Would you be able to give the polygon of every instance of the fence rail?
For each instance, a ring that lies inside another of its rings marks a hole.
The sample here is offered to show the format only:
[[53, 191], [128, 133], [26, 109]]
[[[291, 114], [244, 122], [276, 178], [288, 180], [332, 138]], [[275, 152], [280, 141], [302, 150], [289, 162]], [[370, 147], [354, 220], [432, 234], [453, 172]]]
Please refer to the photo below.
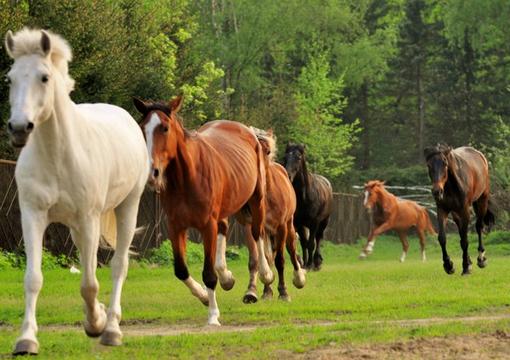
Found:
[[[334, 209], [325, 235], [325, 239], [335, 243], [341, 243], [352, 244], [359, 238], [368, 234], [370, 224], [362, 202], [362, 197], [358, 195], [334, 193]], [[0, 160], [0, 249], [11, 251], [19, 251], [23, 248], [20, 214], [17, 195], [17, 190], [14, 175], [15, 161]], [[133, 251], [142, 256], [147, 255], [150, 249], [159, 246], [162, 241], [168, 237], [167, 223], [158, 198], [153, 192], [146, 191], [143, 195], [141, 200], [138, 217], [138, 226], [143, 226], [143, 231], [136, 236], [133, 242]], [[74, 255], [76, 250], [67, 227], [60, 224], [51, 224], [46, 231], [44, 237], [44, 247], [54, 254]], [[229, 244], [244, 245], [244, 229], [235, 222], [231, 221], [228, 237]], [[99, 262], [106, 263], [112, 255], [112, 250], [103, 247], [98, 254]], [[191, 241], [200, 242], [200, 237], [197, 231], [191, 230], [188, 235]]]

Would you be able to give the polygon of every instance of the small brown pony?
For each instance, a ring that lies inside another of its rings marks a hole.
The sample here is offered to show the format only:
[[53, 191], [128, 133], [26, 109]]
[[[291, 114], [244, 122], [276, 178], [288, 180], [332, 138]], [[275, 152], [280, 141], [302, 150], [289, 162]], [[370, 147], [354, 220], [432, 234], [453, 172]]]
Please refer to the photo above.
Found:
[[[305, 272], [300, 266], [296, 251], [296, 234], [293, 223], [293, 217], [296, 207], [296, 197], [286, 171], [282, 166], [274, 161], [276, 154], [276, 139], [271, 130], [266, 131], [251, 127], [268, 156], [266, 160], [267, 174], [266, 190], [266, 215], [265, 226], [266, 234], [265, 238], [268, 258], [270, 263], [274, 262], [278, 272], [279, 282], [278, 287], [279, 299], [290, 302], [290, 296], [288, 295], [284, 279], [284, 248], [286, 247], [294, 268], [293, 285], [299, 289], [305, 286]], [[237, 217], [238, 222], [245, 225], [248, 247], [250, 256], [249, 263], [250, 279], [248, 288], [243, 298], [243, 303], [254, 303], [258, 301], [256, 284], [258, 274], [256, 265], [259, 254], [255, 240], [251, 234], [251, 219], [248, 211], [242, 211]], [[271, 287], [271, 282], [264, 282], [264, 289], [263, 298], [271, 298], [273, 294]]]
[[489, 228], [495, 223], [495, 217], [490, 207], [490, 183], [488, 167], [488, 162], [482, 153], [471, 147], [462, 147], [453, 149], [447, 145], [439, 145], [425, 149], [424, 153], [430, 178], [433, 186], [432, 191], [437, 207], [439, 233], [438, 239], [442, 249], [444, 271], [449, 274], [453, 274], [455, 269], [446, 249], [446, 237], [445, 228], [448, 214], [451, 213], [454, 221], [458, 227], [463, 255], [463, 269], [462, 276], [470, 273], [471, 262], [468, 252], [468, 240], [467, 236], [470, 217], [470, 208], [472, 204], [476, 215], [476, 228], [479, 243], [477, 264], [482, 269], [486, 266], [485, 251], [482, 240], [482, 232], [484, 224]]
[[[183, 102], [182, 97], [177, 97], [167, 104], [150, 102], [134, 99], [134, 104], [144, 117], [141, 127], [146, 138], [151, 168], [149, 183], [159, 193], [167, 216], [169, 233], [173, 251], [175, 275], [181, 280], [202, 303], [209, 306], [208, 325], [219, 325], [219, 310], [216, 302], [215, 289], [218, 278], [223, 289], [230, 290], [235, 283], [232, 274], [227, 268], [225, 258], [228, 217], [238, 212], [247, 203], [252, 216], [252, 236], [260, 242], [265, 216], [266, 167], [262, 148], [255, 135], [248, 127], [237, 122], [222, 120], [209, 122], [195, 132], [190, 132], [184, 128], [178, 115]], [[189, 275], [185, 259], [187, 232], [190, 227], [196, 228], [202, 235], [205, 256], [202, 277], [206, 290]], [[265, 258], [261, 256], [261, 277], [271, 279], [273, 276]]]
[[365, 191], [364, 206], [370, 210], [372, 218], [372, 227], [368, 236], [367, 243], [360, 255], [360, 259], [364, 259], [372, 252], [375, 241], [375, 237], [389, 230], [395, 230], [398, 234], [402, 243], [403, 251], [399, 261], [404, 262], [409, 248], [409, 244], [407, 238], [407, 233], [412, 226], [416, 227], [421, 247], [422, 260], [426, 261], [425, 248], [425, 244], [426, 240], [425, 233], [436, 234], [429, 217], [427, 210], [413, 201], [400, 199], [386, 190], [383, 181], [373, 180], [365, 183]]

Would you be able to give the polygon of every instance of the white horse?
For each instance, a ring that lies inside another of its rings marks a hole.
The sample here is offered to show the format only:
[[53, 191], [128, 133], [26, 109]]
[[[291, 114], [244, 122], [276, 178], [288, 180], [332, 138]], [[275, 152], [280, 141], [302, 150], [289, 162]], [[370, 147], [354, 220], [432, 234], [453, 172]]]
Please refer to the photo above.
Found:
[[[21, 334], [16, 343], [14, 354], [37, 354], [39, 349], [37, 338], [36, 303], [43, 281], [41, 265], [43, 233], [50, 222], [60, 222], [69, 227], [74, 241], [79, 251], [82, 270], [81, 294], [85, 303], [85, 332], [90, 336], [100, 336], [103, 345], [121, 345], [122, 334], [119, 327], [121, 316], [121, 291], [128, 269], [128, 251], [135, 231], [139, 201], [148, 177], [149, 163], [144, 138], [139, 126], [126, 111], [116, 106], [104, 104], [74, 104], [69, 95], [74, 83], [68, 73], [68, 63], [71, 59], [71, 49], [65, 40], [49, 31], [25, 29], [13, 35], [9, 30], [5, 40], [7, 52], [14, 62], [7, 76], [10, 86], [11, 115], [8, 122], [8, 131], [13, 145], [22, 148], [16, 167], [15, 176], [19, 192], [22, 225], [27, 261], [25, 277], [25, 314]], [[97, 252], [101, 233], [110, 238], [112, 233], [116, 236], [116, 248], [112, 263], [113, 287], [110, 306], [106, 313], [104, 305], [97, 301], [99, 286], [96, 278]], [[113, 230], [105, 228], [105, 224], [117, 226]]]

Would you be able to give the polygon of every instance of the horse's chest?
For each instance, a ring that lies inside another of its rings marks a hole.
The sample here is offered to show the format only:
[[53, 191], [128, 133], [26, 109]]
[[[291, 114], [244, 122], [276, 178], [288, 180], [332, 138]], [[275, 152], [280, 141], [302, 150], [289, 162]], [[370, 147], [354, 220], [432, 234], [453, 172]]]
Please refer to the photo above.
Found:
[[375, 225], [378, 226], [384, 223], [385, 222], [387, 217], [383, 207], [378, 204], [372, 209], [372, 218]]

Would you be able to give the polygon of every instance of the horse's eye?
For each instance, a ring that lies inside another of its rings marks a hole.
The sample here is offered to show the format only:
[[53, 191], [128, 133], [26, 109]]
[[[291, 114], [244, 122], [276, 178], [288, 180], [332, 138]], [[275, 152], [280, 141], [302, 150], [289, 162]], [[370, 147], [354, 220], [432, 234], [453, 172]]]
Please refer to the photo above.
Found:
[[167, 126], [163, 126], [163, 130], [166, 134], [168, 131], [168, 127]]
[[49, 79], [49, 76], [47, 75], [42, 75], [41, 80], [43, 83], [47, 83]]

